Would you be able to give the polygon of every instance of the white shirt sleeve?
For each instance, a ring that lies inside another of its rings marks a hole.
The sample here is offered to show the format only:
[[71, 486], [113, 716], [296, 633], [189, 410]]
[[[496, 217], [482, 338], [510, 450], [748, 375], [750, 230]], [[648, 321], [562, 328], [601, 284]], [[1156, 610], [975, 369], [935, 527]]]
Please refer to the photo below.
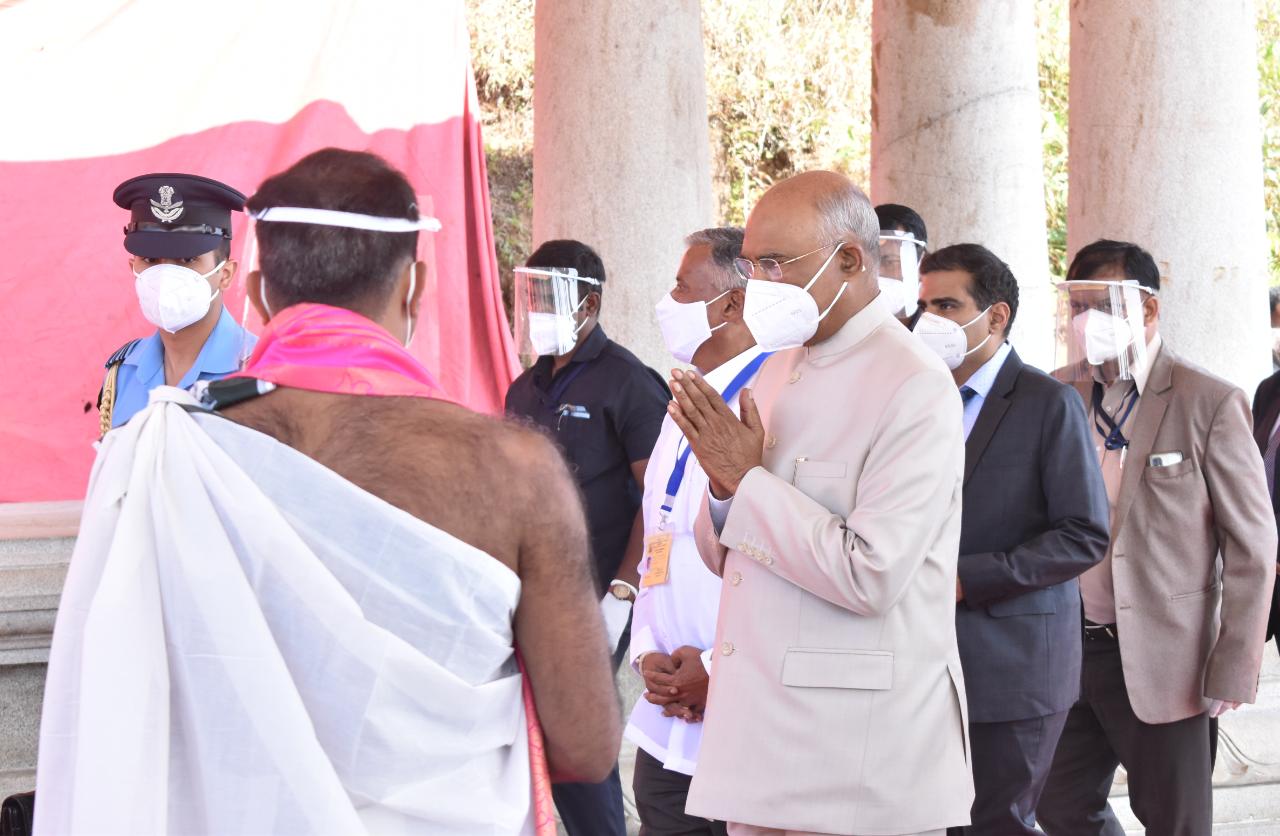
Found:
[[723, 500], [717, 498], [708, 491], [709, 509], [710, 516], [716, 533], [721, 534], [727, 520], [733, 500], [733, 496]]

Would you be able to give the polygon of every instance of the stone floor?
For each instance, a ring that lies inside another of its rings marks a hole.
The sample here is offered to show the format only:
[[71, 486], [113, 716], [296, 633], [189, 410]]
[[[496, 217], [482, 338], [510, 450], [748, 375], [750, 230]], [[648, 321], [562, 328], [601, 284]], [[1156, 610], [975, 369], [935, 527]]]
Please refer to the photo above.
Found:
[[[1280, 836], [1280, 657], [1271, 643], [1267, 649], [1257, 703], [1229, 714], [1221, 723], [1222, 735], [1214, 789], [1215, 819], [1214, 833], [1234, 836]], [[620, 761], [629, 835], [639, 834], [639, 827], [631, 792], [631, 777], [636, 747], [624, 741]], [[1118, 776], [1111, 802], [1128, 833], [1141, 835], [1144, 831], [1128, 806], [1124, 776], [1122, 771]], [[626, 714], [642, 691], [641, 681], [628, 666], [624, 666], [616, 678]]]

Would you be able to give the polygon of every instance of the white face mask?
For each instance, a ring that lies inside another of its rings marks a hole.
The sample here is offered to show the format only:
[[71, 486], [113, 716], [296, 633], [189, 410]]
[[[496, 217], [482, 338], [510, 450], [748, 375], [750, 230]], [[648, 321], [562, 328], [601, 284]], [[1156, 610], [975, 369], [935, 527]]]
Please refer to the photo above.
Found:
[[940, 357], [950, 370], [954, 370], [959, 367], [967, 356], [981, 349], [992, 336], [990, 331], [982, 342], [972, 349], [967, 349], [967, 336], [965, 330], [992, 309], [988, 307], [968, 322], [962, 325], [931, 312], [922, 312], [913, 332], [924, 342], [927, 347]]
[[202, 274], [184, 266], [172, 264], [157, 264], [135, 273], [135, 288], [144, 317], [154, 325], [170, 333], [174, 333], [202, 319], [208, 312], [211, 304], [220, 291], [210, 289], [207, 279], [223, 268], [224, 260], [209, 272]]
[[691, 364], [695, 353], [712, 335], [715, 331], [729, 323], [725, 322], [713, 328], [709, 325], [708, 307], [731, 291], [726, 291], [708, 302], [679, 303], [668, 292], [655, 306], [656, 318], [668, 350], [680, 363]]
[[[585, 324], [585, 320], [581, 323], [576, 323], [573, 315], [542, 312], [529, 312], [527, 316], [529, 340], [534, 351], [539, 356], [561, 356], [572, 350], [576, 343], [578, 333]], [[580, 310], [586, 299], [584, 298], [575, 310]]]
[[1078, 341], [1084, 346], [1087, 363], [1097, 366], [1116, 359], [1133, 343], [1133, 330], [1127, 321], [1101, 310], [1092, 309], [1082, 312], [1073, 318], [1072, 322]]
[[836, 304], [847, 288], [847, 282], [843, 283], [832, 302], [825, 311], [819, 312], [816, 301], [808, 292], [842, 248], [842, 244], [837, 246], [810, 280], [803, 288], [785, 282], [762, 279], [752, 279], [747, 282], [743, 319], [762, 351], [778, 351], [805, 345], [816, 332], [819, 324]]
[[905, 281], [891, 278], [878, 277], [877, 282], [883, 299], [894, 316], [901, 317], [908, 317], [916, 312], [918, 305], [918, 290], [911, 288]]

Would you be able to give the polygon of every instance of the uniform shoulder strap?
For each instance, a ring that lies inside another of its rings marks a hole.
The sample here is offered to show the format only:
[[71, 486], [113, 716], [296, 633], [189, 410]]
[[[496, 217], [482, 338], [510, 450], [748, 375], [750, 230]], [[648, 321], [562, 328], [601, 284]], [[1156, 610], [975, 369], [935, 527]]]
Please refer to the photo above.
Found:
[[120, 366], [135, 346], [139, 343], [141, 339], [134, 339], [125, 344], [110, 356], [104, 365], [107, 371], [98, 395], [97, 404], [100, 415], [100, 435], [104, 436], [112, 428], [113, 420], [113, 412], [116, 395], [118, 374]]
[[109, 369], [114, 365], [122, 363], [135, 346], [142, 340], [140, 339], [133, 339], [122, 346], [110, 356], [104, 365], [104, 368]]

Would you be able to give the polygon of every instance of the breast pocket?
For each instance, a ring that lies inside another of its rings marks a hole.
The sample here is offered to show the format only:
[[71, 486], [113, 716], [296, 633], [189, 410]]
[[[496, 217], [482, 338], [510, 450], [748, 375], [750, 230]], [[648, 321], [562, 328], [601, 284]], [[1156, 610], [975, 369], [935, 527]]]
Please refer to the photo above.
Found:
[[554, 438], [563, 451], [579, 484], [585, 484], [614, 465], [617, 454], [610, 442], [610, 433], [603, 411], [591, 406], [583, 406], [557, 417], [553, 432]]
[[793, 485], [803, 493], [835, 514], [845, 514], [851, 506], [851, 499], [848, 495], [848, 465], [843, 462], [814, 460], [800, 457], [795, 463]]
[[785, 654], [781, 680], [785, 686], [811, 688], [835, 688], [865, 690], [888, 690], [893, 686], [894, 653], [887, 651], [865, 650], [839, 650], [800, 648], [789, 648]]

